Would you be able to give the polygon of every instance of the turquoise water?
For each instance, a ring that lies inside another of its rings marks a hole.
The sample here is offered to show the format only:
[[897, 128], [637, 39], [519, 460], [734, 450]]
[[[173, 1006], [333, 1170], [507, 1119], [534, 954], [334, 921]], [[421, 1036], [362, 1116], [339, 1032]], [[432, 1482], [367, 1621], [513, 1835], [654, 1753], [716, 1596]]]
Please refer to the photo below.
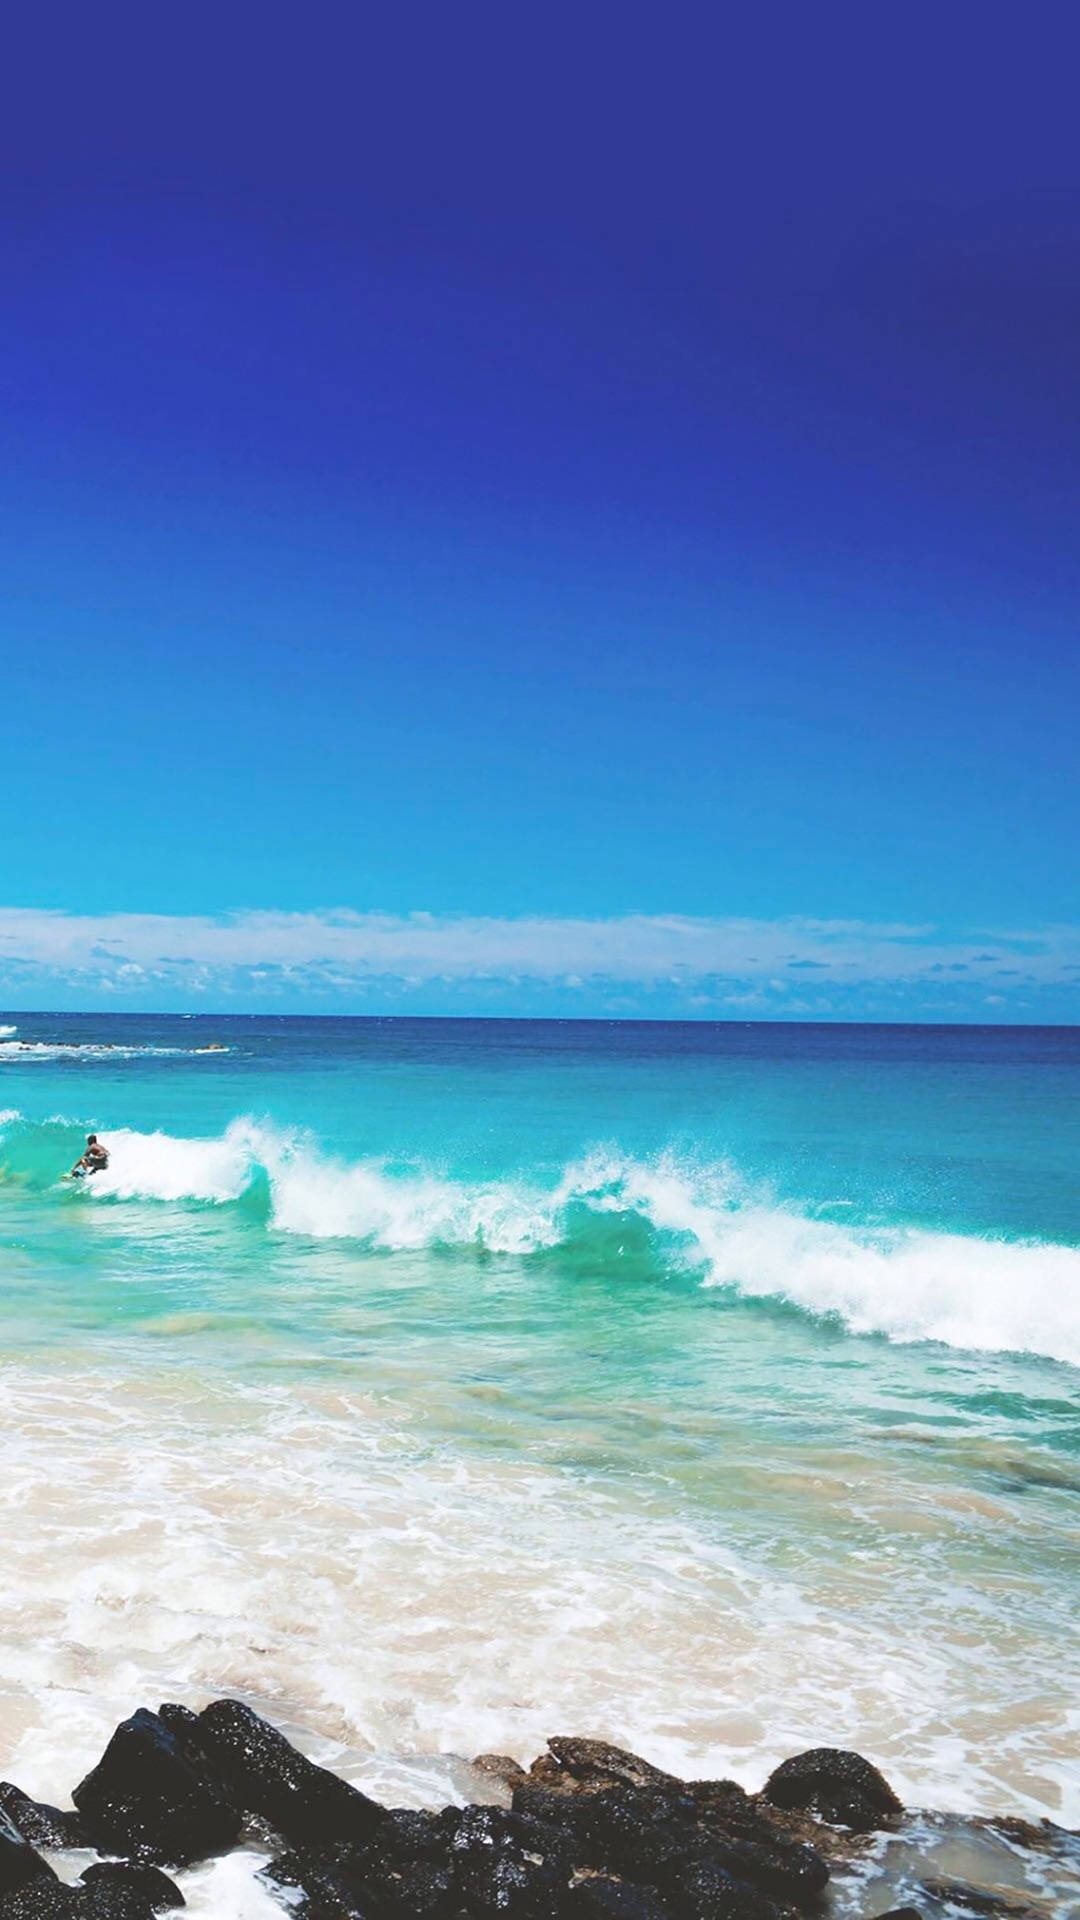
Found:
[[[868, 1750], [916, 1803], [1080, 1816], [1074, 1615], [1080, 1458], [1080, 1031], [9, 1015], [0, 1054], [0, 1257], [8, 1552], [0, 1571], [0, 1618], [11, 1657], [0, 1691], [0, 1757], [9, 1776], [54, 1795], [136, 1697], [202, 1698], [230, 1688], [321, 1740], [338, 1765], [402, 1793], [483, 1746], [531, 1757], [548, 1733], [571, 1730], [625, 1739], [680, 1771], [732, 1773], [753, 1786], [785, 1752], [826, 1741]], [[85, 1184], [61, 1180], [93, 1127], [111, 1149], [109, 1172]]]

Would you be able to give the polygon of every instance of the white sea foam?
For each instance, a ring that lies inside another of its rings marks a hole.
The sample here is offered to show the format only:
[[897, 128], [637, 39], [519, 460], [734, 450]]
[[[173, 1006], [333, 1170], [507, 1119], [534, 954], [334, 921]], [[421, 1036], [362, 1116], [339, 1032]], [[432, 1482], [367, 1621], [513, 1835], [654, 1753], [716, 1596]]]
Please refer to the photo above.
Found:
[[224, 1203], [238, 1199], [249, 1185], [257, 1166], [258, 1132], [243, 1121], [232, 1124], [222, 1136], [208, 1140], [178, 1137], [161, 1131], [145, 1133], [130, 1129], [102, 1131], [100, 1136], [110, 1155], [110, 1166], [86, 1187], [96, 1198], [153, 1199], [172, 1202], [185, 1200]]
[[18, 1030], [17, 1026], [13, 1024], [0, 1024], [0, 1040], [6, 1039], [17, 1034]]
[[[1025, 1589], [1031, 1606], [987, 1607], [971, 1559], [973, 1527], [998, 1524], [940, 1501], [931, 1457], [922, 1478], [907, 1465], [815, 1454], [793, 1499], [830, 1524], [829, 1488], [845, 1486], [845, 1503], [888, 1508], [894, 1538], [919, 1542], [900, 1564], [881, 1552], [868, 1528], [864, 1555], [821, 1554], [818, 1530], [791, 1528], [783, 1554], [762, 1543], [752, 1498], [696, 1519], [658, 1479], [568, 1473], [527, 1454], [512, 1460], [442, 1444], [334, 1375], [257, 1387], [176, 1372], [109, 1373], [5, 1366], [0, 1409], [6, 1521], [0, 1604], [6, 1663], [0, 1682], [0, 1752], [6, 1773], [39, 1797], [62, 1798], [99, 1753], [113, 1724], [140, 1703], [238, 1693], [376, 1796], [395, 1804], [452, 1798], [454, 1756], [495, 1748], [528, 1760], [553, 1732], [574, 1729], [627, 1742], [678, 1773], [732, 1773], [755, 1786], [782, 1756], [823, 1740], [872, 1752], [907, 1798], [960, 1807], [1009, 1805], [1078, 1816], [1069, 1701], [1053, 1683], [1066, 1600], [1049, 1616], [1035, 1577]], [[232, 1914], [224, 1890], [206, 1887], [202, 1912]]]
[[239, 1199], [261, 1169], [269, 1184], [273, 1230], [315, 1238], [353, 1239], [387, 1250], [476, 1244], [494, 1252], [528, 1256], [582, 1230], [590, 1215], [635, 1214], [657, 1233], [670, 1260], [749, 1299], [779, 1299], [814, 1315], [835, 1315], [854, 1332], [884, 1334], [897, 1341], [933, 1340], [972, 1350], [1032, 1352], [1080, 1366], [1080, 1249], [1051, 1243], [1015, 1242], [902, 1227], [872, 1228], [823, 1218], [757, 1193], [730, 1167], [691, 1168], [669, 1157], [647, 1162], [601, 1152], [567, 1169], [556, 1188], [543, 1189], [523, 1179], [470, 1183], [430, 1174], [391, 1174], [377, 1162], [346, 1163], [328, 1158], [307, 1138], [243, 1118], [212, 1140], [120, 1130], [107, 1135], [111, 1167], [93, 1180], [93, 1196], [226, 1203]]
[[224, 1053], [231, 1050], [223, 1046], [184, 1048], [146, 1044], [58, 1041], [30, 1041], [3, 1037], [17, 1033], [16, 1027], [0, 1028], [0, 1065], [28, 1064], [49, 1062], [96, 1063], [152, 1057], [187, 1057]]

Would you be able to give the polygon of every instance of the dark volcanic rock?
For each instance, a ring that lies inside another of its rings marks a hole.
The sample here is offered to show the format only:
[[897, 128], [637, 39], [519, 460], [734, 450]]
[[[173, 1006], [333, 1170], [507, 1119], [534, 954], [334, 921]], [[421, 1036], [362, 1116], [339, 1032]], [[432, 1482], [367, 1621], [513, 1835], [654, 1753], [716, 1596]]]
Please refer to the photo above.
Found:
[[688, 1868], [681, 1876], [674, 1890], [673, 1906], [675, 1913], [693, 1920], [783, 1920], [784, 1909], [720, 1867], [707, 1863]]
[[56, 1882], [56, 1877], [52, 1869], [36, 1852], [33, 1847], [6, 1813], [0, 1811], [0, 1894], [12, 1893], [36, 1881]]
[[189, 1708], [169, 1701], [159, 1705], [158, 1716], [183, 1745], [189, 1737], [198, 1735], [199, 1715]]
[[0, 1897], [0, 1920], [154, 1920], [154, 1910], [137, 1890], [116, 1886], [105, 1886], [95, 1889], [82, 1886], [70, 1887], [54, 1879], [50, 1881], [36, 1881], [10, 1894]]
[[294, 1850], [269, 1864], [265, 1877], [278, 1886], [299, 1890], [303, 1897], [297, 1911], [306, 1920], [450, 1920], [459, 1915], [503, 1916], [505, 1920], [551, 1920], [563, 1910], [573, 1869], [572, 1850], [567, 1834], [528, 1816], [497, 1808], [477, 1806], [431, 1814], [392, 1810], [362, 1843]]
[[206, 1775], [184, 1752], [176, 1736], [157, 1715], [142, 1708], [116, 1730], [100, 1762], [72, 1793], [91, 1842], [102, 1852], [118, 1852], [166, 1864], [182, 1865], [230, 1847], [238, 1837], [242, 1821], [235, 1807], [222, 1796], [219, 1783]]
[[764, 1798], [778, 1807], [810, 1809], [827, 1821], [861, 1831], [879, 1830], [904, 1811], [901, 1803], [877, 1768], [859, 1754], [845, 1750], [821, 1748], [809, 1750], [784, 1762], [772, 1773], [763, 1790]]
[[930, 1879], [921, 1883], [922, 1888], [931, 1898], [951, 1904], [966, 1913], [981, 1916], [992, 1916], [994, 1920], [1039, 1920], [1039, 1913], [1022, 1898], [1014, 1893], [999, 1892], [986, 1888], [979, 1888], [951, 1879]]
[[0, 1917], [4, 1920], [78, 1920], [77, 1900], [72, 1890], [54, 1877], [47, 1880], [35, 1880], [14, 1891], [0, 1895]]
[[93, 1863], [81, 1874], [81, 1883], [98, 1894], [99, 1890], [120, 1888], [140, 1895], [153, 1911], [158, 1912], [185, 1907], [185, 1897], [176, 1884], [158, 1868], [149, 1864], [110, 1861]]
[[225, 1699], [214, 1702], [199, 1715], [196, 1740], [244, 1809], [262, 1818], [294, 1846], [303, 1847], [364, 1838], [385, 1816], [384, 1810], [353, 1786], [306, 1758], [281, 1734], [240, 1701]]
[[670, 1910], [654, 1889], [602, 1875], [592, 1875], [579, 1881], [572, 1887], [567, 1906], [567, 1914], [578, 1920], [670, 1920]]
[[561, 1769], [585, 1785], [601, 1788], [619, 1784], [635, 1786], [682, 1786], [681, 1782], [629, 1751], [599, 1740], [553, 1737], [546, 1744]]
[[514, 1791], [514, 1809], [564, 1828], [577, 1866], [587, 1866], [635, 1883], [658, 1888], [664, 1899], [681, 1886], [690, 1869], [711, 1868], [767, 1894], [804, 1906], [812, 1904], [829, 1879], [828, 1866], [815, 1850], [779, 1835], [742, 1792], [696, 1795], [679, 1787], [621, 1787], [575, 1797], [532, 1785]]
[[402, 1809], [391, 1810], [366, 1840], [356, 1845], [338, 1845], [323, 1856], [354, 1905], [381, 1914], [427, 1916], [429, 1920], [455, 1912], [460, 1904], [456, 1894], [450, 1851], [461, 1817], [459, 1809], [449, 1808], [438, 1814]]
[[273, 1859], [258, 1876], [273, 1888], [284, 1890], [289, 1897], [289, 1912], [300, 1920], [377, 1920], [374, 1909], [360, 1902], [329, 1862], [313, 1854], [295, 1851]]
[[22, 1836], [33, 1845], [53, 1848], [78, 1847], [87, 1844], [80, 1817], [76, 1812], [61, 1810], [45, 1803], [35, 1802], [12, 1783], [0, 1781], [0, 1810], [6, 1813]]
[[474, 1915], [505, 1913], [529, 1920], [549, 1920], [565, 1900], [574, 1863], [574, 1850], [567, 1832], [521, 1812], [476, 1806], [463, 1809], [450, 1845], [449, 1858], [457, 1898]]
[[909, 1906], [894, 1908], [877, 1917], [877, 1920], [923, 1920], [923, 1915], [916, 1909]]
[[105, 1882], [100, 1885], [74, 1888], [75, 1901], [70, 1920], [154, 1920], [155, 1908], [137, 1888], [117, 1882]]

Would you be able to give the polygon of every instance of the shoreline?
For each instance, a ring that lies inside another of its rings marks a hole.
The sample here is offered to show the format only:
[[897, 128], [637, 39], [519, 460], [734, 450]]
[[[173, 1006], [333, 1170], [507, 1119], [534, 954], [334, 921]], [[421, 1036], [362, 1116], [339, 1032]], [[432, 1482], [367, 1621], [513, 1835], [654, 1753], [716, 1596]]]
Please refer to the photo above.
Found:
[[139, 1920], [187, 1904], [194, 1920], [245, 1920], [248, 1914], [292, 1913], [294, 1920], [657, 1920], [939, 1920], [982, 1914], [1005, 1920], [1070, 1920], [1080, 1912], [1080, 1833], [1006, 1814], [966, 1816], [905, 1807], [871, 1759], [826, 1746], [788, 1757], [753, 1794], [731, 1780], [683, 1780], [626, 1749], [595, 1739], [552, 1737], [527, 1769], [497, 1753], [462, 1762], [462, 1799], [441, 1809], [391, 1809], [311, 1759], [241, 1699], [219, 1697], [199, 1712], [177, 1704], [138, 1710], [115, 1730], [95, 1767], [72, 1788], [71, 1810], [36, 1802], [12, 1782], [0, 1782], [0, 1920]]

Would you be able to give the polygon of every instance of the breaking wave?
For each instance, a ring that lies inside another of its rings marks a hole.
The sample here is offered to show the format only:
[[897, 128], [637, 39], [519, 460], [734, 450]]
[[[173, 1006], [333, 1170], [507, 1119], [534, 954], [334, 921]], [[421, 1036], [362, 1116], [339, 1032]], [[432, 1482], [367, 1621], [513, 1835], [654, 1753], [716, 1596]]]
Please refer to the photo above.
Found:
[[459, 1181], [429, 1170], [397, 1171], [375, 1160], [348, 1162], [328, 1157], [311, 1138], [244, 1117], [210, 1140], [118, 1129], [104, 1135], [111, 1154], [110, 1168], [80, 1188], [57, 1188], [57, 1166], [69, 1165], [82, 1145], [82, 1131], [66, 1119], [30, 1123], [11, 1113], [0, 1115], [0, 1183], [60, 1191], [96, 1205], [138, 1201], [259, 1209], [271, 1231], [317, 1239], [351, 1240], [375, 1249], [474, 1248], [522, 1258], [564, 1249], [603, 1262], [634, 1232], [649, 1237], [665, 1270], [749, 1300], [779, 1301], [813, 1316], [830, 1316], [854, 1332], [885, 1335], [900, 1342], [931, 1340], [970, 1350], [1029, 1352], [1080, 1366], [1080, 1248], [1052, 1243], [995, 1239], [900, 1225], [885, 1227], [823, 1217], [823, 1210], [781, 1203], [725, 1163], [697, 1166], [671, 1155], [643, 1161], [608, 1148], [566, 1167], [555, 1184], [521, 1178]]
[[130, 1044], [103, 1042], [48, 1041], [30, 1041], [14, 1038], [18, 1030], [15, 1026], [0, 1026], [0, 1065], [39, 1062], [105, 1062], [157, 1057], [186, 1057], [225, 1053], [232, 1050], [220, 1043], [195, 1048], [186, 1048], [147, 1044]]

